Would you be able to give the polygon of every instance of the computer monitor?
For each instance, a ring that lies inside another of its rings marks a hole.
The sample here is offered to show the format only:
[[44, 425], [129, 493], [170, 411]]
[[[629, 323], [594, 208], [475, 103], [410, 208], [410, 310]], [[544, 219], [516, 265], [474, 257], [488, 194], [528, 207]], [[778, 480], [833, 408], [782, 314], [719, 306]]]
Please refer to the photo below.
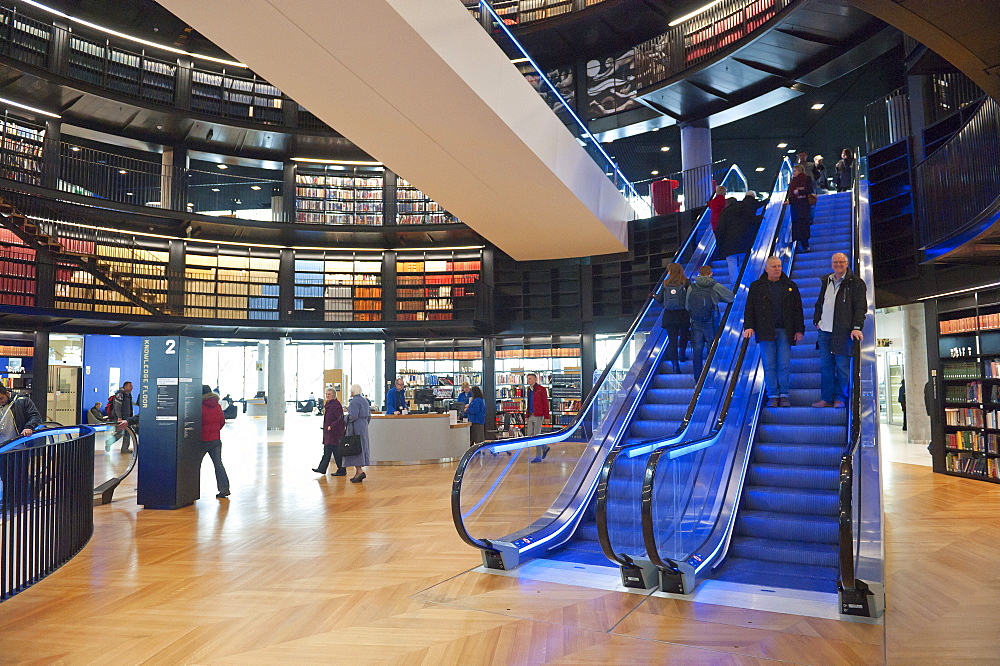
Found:
[[434, 394], [432, 389], [424, 388], [419, 388], [414, 390], [414, 404], [421, 405], [433, 404], [434, 400]]

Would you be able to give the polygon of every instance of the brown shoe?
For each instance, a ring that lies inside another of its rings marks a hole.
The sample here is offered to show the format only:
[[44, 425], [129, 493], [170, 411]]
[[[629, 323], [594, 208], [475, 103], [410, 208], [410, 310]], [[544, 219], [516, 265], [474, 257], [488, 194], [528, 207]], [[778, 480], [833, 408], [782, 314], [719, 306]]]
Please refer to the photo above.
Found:
[[767, 405], [769, 407], [779, 407], [779, 398], [775, 397], [769, 399]]
[[834, 402], [833, 407], [838, 408], [844, 408], [845, 406], [845, 402], [840, 400], [838, 400]]
[[822, 408], [830, 407], [834, 406], [830, 403], [824, 400], [819, 401], [812, 404], [813, 407]]
[[782, 407], [791, 407], [790, 399], [787, 397], [781, 397], [779, 400], [779, 406]]

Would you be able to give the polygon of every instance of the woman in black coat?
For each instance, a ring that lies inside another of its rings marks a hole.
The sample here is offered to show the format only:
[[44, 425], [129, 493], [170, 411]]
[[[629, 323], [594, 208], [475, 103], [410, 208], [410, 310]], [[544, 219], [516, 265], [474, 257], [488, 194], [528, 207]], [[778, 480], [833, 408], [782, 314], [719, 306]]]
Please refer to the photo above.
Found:
[[849, 190], [853, 187], [853, 175], [855, 164], [855, 159], [852, 151], [848, 148], [844, 148], [841, 154], [841, 158], [836, 165], [836, 179], [837, 191], [841, 192]]
[[809, 251], [809, 241], [811, 233], [812, 209], [811, 199], [814, 195], [814, 187], [812, 177], [805, 173], [804, 167], [797, 165], [793, 168], [793, 175], [786, 194], [786, 202], [790, 207], [792, 219], [792, 240], [798, 242], [798, 247], [804, 251]]

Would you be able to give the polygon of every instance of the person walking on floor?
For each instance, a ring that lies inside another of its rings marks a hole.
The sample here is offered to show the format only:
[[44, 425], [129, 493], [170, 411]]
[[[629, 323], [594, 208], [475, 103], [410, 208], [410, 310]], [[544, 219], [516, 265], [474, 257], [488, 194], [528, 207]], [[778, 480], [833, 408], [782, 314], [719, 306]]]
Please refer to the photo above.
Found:
[[485, 423], [486, 409], [484, 397], [482, 391], [478, 385], [470, 389], [469, 394], [471, 399], [465, 410], [465, 415], [468, 419], [470, 423], [470, 446], [482, 443], [485, 439]]
[[727, 187], [720, 185], [716, 187], [714, 196], [707, 201], [706, 206], [711, 210], [710, 221], [713, 231], [717, 228], [722, 210], [727, 206], [728, 202], [726, 197]]
[[[363, 467], [370, 465], [369, 423], [371, 419], [371, 411], [369, 403], [362, 393], [361, 385], [355, 384], [350, 387], [351, 398], [348, 406], [346, 435], [360, 435], [362, 451], [359, 455], [345, 456], [342, 463], [346, 467], [351, 466], [355, 467], [355, 475], [349, 480], [353, 483], [362, 483], [367, 476]], [[401, 378], [396, 382], [402, 382]]]
[[[132, 381], [125, 381], [115, 394], [112, 403], [112, 420], [118, 422], [123, 421], [127, 421], [133, 416], [134, 406], [133, 399], [131, 393], [133, 386]], [[112, 444], [120, 439], [122, 440], [121, 453], [126, 453], [130, 451], [130, 445], [131, 437], [126, 429], [118, 428], [113, 438], [108, 440], [105, 445], [105, 451], [110, 451]]]
[[718, 227], [715, 232], [716, 240], [716, 256], [727, 261], [731, 283], [737, 286], [738, 274], [747, 254], [751, 250], [762, 218], [757, 213], [762, 204], [756, 198], [756, 192], [748, 191], [743, 200], [730, 203], [722, 212]]
[[[550, 417], [550, 410], [547, 389], [538, 382], [538, 376], [534, 373], [527, 373], [526, 378], [528, 386], [526, 393], [526, 413], [525, 436], [529, 437], [541, 434], [545, 417]], [[536, 455], [530, 462], [539, 463], [546, 457], [550, 450], [549, 446], [540, 445], [535, 447]]]
[[225, 425], [225, 417], [219, 403], [220, 397], [207, 385], [202, 385], [202, 414], [201, 439], [203, 450], [199, 463], [199, 468], [206, 452], [211, 459], [214, 466], [218, 492], [216, 498], [227, 498], [230, 494], [230, 482], [222, 461], [221, 448], [222, 450], [221, 430]]
[[867, 289], [863, 281], [848, 270], [848, 259], [846, 254], [837, 252], [832, 255], [831, 262], [833, 273], [823, 276], [814, 310], [814, 324], [818, 330], [817, 348], [820, 354], [821, 368], [821, 400], [813, 404], [814, 407], [844, 407], [848, 396], [853, 340], [863, 340], [862, 332], [867, 314]]
[[407, 404], [405, 396], [405, 383], [402, 377], [398, 377], [395, 381], [394, 386], [386, 393], [385, 414], [403, 414], [407, 409]]
[[835, 166], [836, 170], [836, 188], [838, 192], [850, 190], [853, 186], [853, 176], [855, 164], [855, 158], [853, 153], [849, 148], [844, 148], [841, 153], [841, 158]]
[[730, 303], [734, 301], [733, 291], [718, 283], [712, 276], [712, 267], [707, 265], [701, 267], [693, 285], [687, 290], [686, 308], [690, 316], [692, 336], [693, 372], [695, 379], [701, 375], [705, 355], [715, 337], [719, 322], [719, 311], [718, 306], [719, 302]]
[[690, 328], [690, 321], [686, 306], [687, 293], [690, 283], [683, 271], [683, 267], [677, 263], [672, 263], [667, 265], [668, 275], [659, 294], [650, 294], [653, 298], [663, 305], [662, 326], [667, 333], [668, 342], [664, 357], [671, 362], [675, 374], [680, 372], [680, 357], [683, 353], [682, 331]]
[[336, 450], [346, 431], [343, 407], [337, 396], [334, 388], [330, 387], [325, 389], [325, 401], [323, 411], [323, 454], [320, 464], [312, 470], [319, 474], [326, 474], [332, 456], [336, 465], [336, 471], [330, 474], [334, 476], [346, 476], [346, 469], [343, 464], [342, 455]]
[[907, 430], [906, 398], [905, 383], [905, 377], [901, 382], [897, 398], [901, 408], [903, 418], [902, 427], [903, 432]]
[[783, 272], [781, 260], [773, 256], [767, 259], [764, 276], [750, 284], [744, 319], [744, 338], [755, 336], [760, 347], [765, 376], [765, 387], [768, 398], [767, 407], [790, 407], [790, 367], [791, 345], [801, 341], [804, 335], [804, 316], [800, 292], [797, 285]]
[[812, 215], [812, 209], [815, 199], [813, 183], [811, 175], [807, 175], [802, 165], [794, 165], [793, 170], [793, 177], [790, 182], [786, 196], [786, 202], [791, 209], [792, 227], [792, 240], [798, 243], [798, 248], [808, 253]]

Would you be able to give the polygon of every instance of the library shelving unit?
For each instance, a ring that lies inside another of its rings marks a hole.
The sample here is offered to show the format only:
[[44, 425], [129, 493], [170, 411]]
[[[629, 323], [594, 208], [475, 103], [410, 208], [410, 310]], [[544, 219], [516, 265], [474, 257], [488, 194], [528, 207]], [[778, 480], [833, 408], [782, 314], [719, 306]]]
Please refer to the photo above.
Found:
[[397, 376], [402, 377], [406, 385], [406, 399], [411, 409], [424, 406], [417, 403], [418, 391], [424, 389], [423, 395], [434, 397], [430, 408], [442, 409], [458, 397], [463, 381], [473, 386], [483, 386], [483, 349], [482, 340], [451, 339], [447, 340], [412, 340], [400, 341], [397, 346], [396, 356]]
[[870, 191], [874, 270], [877, 281], [892, 281], [916, 278], [918, 262], [914, 221], [914, 206], [912, 194], [911, 155], [910, 139], [906, 138], [868, 154], [868, 175]]
[[938, 325], [941, 377], [943, 388], [943, 410], [942, 421], [944, 433], [943, 466], [945, 473], [1000, 483], [1000, 290], [993, 290], [952, 302], [957, 308], [941, 313]]
[[26, 245], [8, 229], [0, 229], [0, 304], [20, 306], [34, 306], [36, 289], [35, 256], [35, 251]]
[[27, 340], [0, 338], [0, 384], [14, 391], [24, 392], [31, 390], [32, 376], [33, 344]]
[[443, 321], [459, 319], [474, 319], [476, 312], [476, 291], [482, 277], [482, 252], [478, 249], [473, 250], [398, 252], [396, 261], [397, 307], [397, 320], [402, 321]]
[[44, 128], [12, 115], [9, 111], [5, 111], [0, 118], [0, 134], [2, 141], [0, 148], [0, 177], [36, 185], [41, 185], [43, 142], [44, 144]]
[[396, 223], [400, 225], [442, 224], [457, 222], [456, 218], [450, 214], [439, 204], [428, 197], [420, 190], [400, 177], [397, 182], [396, 199]]
[[228, 246], [189, 243], [185, 258], [185, 317], [266, 320], [278, 320], [278, 279], [279, 259], [277, 254], [269, 255], [266, 250], [254, 248], [236, 248]]
[[294, 295], [295, 317], [299, 319], [330, 321], [382, 321], [382, 253], [344, 252], [324, 252], [301, 252], [296, 254]]
[[385, 171], [381, 168], [350, 168], [333, 165], [317, 167], [296, 167], [295, 181], [296, 185], [296, 220], [300, 223], [335, 225], [383, 225]]
[[541, 385], [545, 386], [549, 393], [551, 417], [543, 425], [543, 432], [558, 429], [571, 423], [579, 410], [582, 398], [580, 337], [570, 335], [512, 338], [501, 338], [496, 341], [495, 370], [496, 429], [499, 438], [521, 436], [525, 423], [527, 384], [526, 374], [535, 373]]
[[581, 306], [580, 263], [571, 261], [544, 261], [532, 262], [529, 268], [504, 256], [496, 263], [496, 296], [498, 303], [498, 313], [510, 321], [529, 321], [551, 319], [579, 319]]
[[233, 118], [268, 124], [280, 124], [282, 120], [282, 110], [283, 102], [282, 93], [272, 85], [254, 75], [250, 78], [232, 75], [224, 70], [217, 72], [208, 71], [195, 68], [192, 72], [191, 87], [191, 105], [193, 110]]
[[631, 256], [628, 260], [607, 260], [593, 261], [591, 266], [593, 285], [593, 305], [595, 317], [633, 317], [646, 302], [651, 292], [664, 275], [666, 264], [671, 261], [680, 244], [683, 231], [681, 227], [682, 214], [673, 214], [649, 220], [638, 220], [630, 225], [631, 236], [630, 240]]

